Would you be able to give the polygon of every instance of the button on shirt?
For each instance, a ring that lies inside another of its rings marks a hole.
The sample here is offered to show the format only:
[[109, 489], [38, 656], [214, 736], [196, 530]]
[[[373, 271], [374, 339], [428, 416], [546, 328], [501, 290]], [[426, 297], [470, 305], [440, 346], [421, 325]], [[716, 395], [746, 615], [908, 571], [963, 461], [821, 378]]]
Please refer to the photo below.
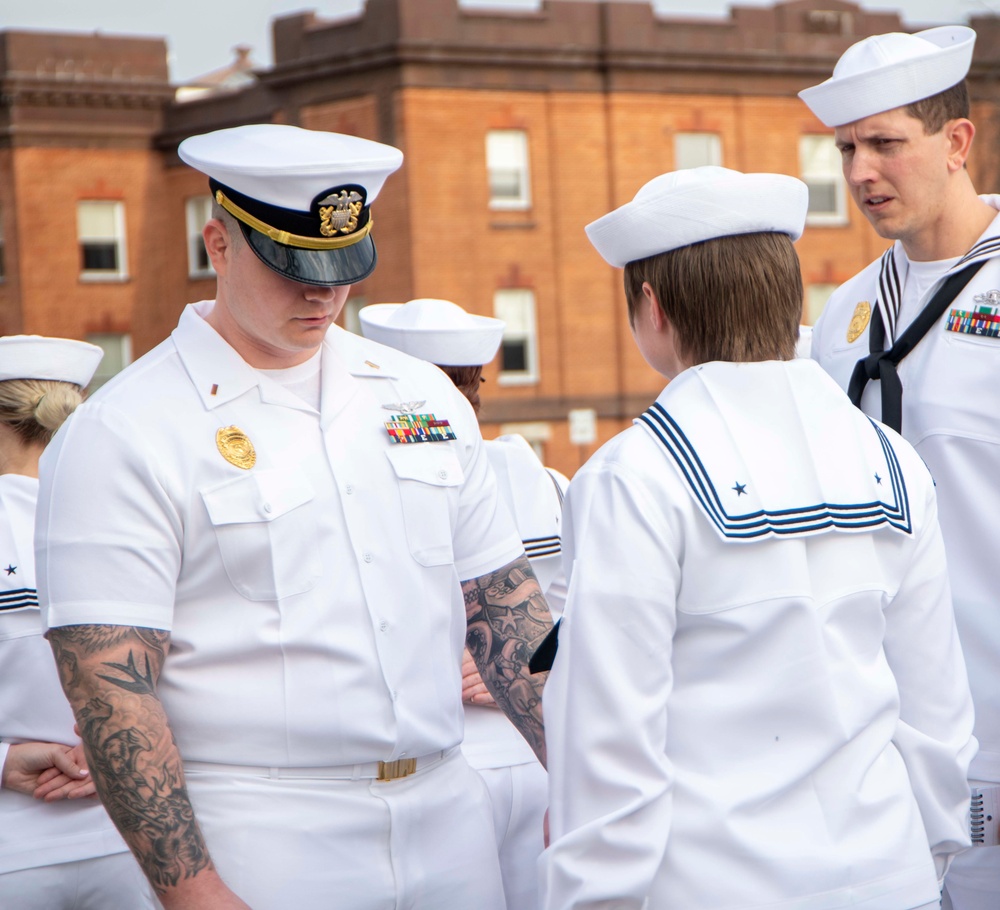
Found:
[[[460, 582], [503, 566], [522, 553], [520, 541], [498, 494], [472, 410], [443, 373], [433, 367], [334, 327], [323, 344], [320, 412], [246, 364], [204, 320], [212, 302], [187, 307], [174, 334], [80, 408], [46, 453], [41, 470], [38, 586], [47, 624], [110, 623], [170, 630], [171, 646], [159, 684], [160, 694], [185, 759], [281, 766], [336, 765], [429, 754], [461, 740], [460, 662], [466, 624]], [[456, 441], [393, 445], [383, 423], [398, 411], [383, 406], [416, 400], [455, 429]], [[247, 471], [226, 460], [215, 434], [236, 426], [253, 445], [257, 462]]]

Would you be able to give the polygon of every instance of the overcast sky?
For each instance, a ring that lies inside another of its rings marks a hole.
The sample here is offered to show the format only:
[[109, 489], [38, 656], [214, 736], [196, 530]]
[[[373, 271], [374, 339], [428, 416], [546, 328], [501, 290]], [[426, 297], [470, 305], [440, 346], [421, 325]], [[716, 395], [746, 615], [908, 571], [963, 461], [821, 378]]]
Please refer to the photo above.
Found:
[[[259, 67], [271, 65], [270, 21], [276, 16], [311, 9], [324, 18], [354, 15], [366, 0], [182, 0], [0, 0], [0, 29], [25, 28], [58, 31], [98, 31], [116, 34], [161, 36], [167, 39], [171, 80], [177, 84], [230, 63], [234, 46], [244, 44], [252, 47], [252, 58]], [[919, 25], [966, 23], [970, 14], [1000, 12], [1000, 0], [899, 0], [895, 3], [864, 0], [860, 5], [868, 9], [900, 10], [905, 23]], [[722, 0], [653, 0], [658, 11], [723, 17], [733, 3]], [[466, 6], [534, 6], [541, 0], [461, 0]], [[771, 5], [771, 0], [742, 0], [738, 5], [754, 6]]]

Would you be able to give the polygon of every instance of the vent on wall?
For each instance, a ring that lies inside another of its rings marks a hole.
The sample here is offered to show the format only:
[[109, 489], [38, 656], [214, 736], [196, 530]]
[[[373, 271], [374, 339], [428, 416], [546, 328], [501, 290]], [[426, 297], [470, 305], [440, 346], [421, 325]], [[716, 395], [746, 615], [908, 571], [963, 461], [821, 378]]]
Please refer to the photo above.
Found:
[[852, 33], [852, 14], [846, 11], [828, 10], [808, 10], [805, 14], [805, 20], [806, 30], [812, 33], [842, 35], [848, 35]]

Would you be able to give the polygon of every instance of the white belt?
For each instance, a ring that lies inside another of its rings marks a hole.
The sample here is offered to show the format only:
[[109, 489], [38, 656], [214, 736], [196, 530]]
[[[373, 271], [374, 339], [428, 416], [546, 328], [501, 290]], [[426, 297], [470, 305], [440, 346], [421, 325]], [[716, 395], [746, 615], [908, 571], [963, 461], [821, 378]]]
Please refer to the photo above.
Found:
[[372, 779], [378, 781], [392, 781], [425, 771], [457, 752], [460, 747], [457, 746], [416, 758], [402, 758], [388, 762], [381, 761], [339, 766], [313, 767], [294, 767], [256, 766], [211, 762], [183, 761], [185, 771], [231, 774], [277, 779], [322, 780], [355, 780]]
[[971, 795], [970, 829], [973, 847], [982, 846], [995, 846], [1000, 845], [1000, 785], [976, 787], [972, 788]]

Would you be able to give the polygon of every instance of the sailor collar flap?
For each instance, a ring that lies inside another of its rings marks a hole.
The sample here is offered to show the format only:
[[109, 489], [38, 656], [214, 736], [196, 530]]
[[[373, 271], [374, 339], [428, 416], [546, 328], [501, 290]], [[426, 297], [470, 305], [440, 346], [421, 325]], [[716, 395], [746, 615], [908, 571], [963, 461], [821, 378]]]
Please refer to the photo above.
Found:
[[683, 372], [636, 422], [647, 430], [677, 471], [693, 500], [724, 542], [751, 542], [762, 538], [820, 534], [831, 531], [854, 532], [883, 527], [908, 534], [913, 530], [905, 477], [890, 438], [881, 426], [856, 410], [812, 361], [747, 364], [706, 364]]

